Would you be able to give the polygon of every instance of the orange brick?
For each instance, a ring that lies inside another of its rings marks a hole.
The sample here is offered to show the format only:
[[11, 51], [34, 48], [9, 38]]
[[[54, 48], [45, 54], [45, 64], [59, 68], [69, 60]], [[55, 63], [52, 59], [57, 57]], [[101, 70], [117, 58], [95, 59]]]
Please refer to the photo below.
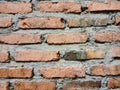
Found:
[[88, 7], [87, 11], [115, 11], [120, 10], [120, 2], [119, 1], [116, 1], [112, 2], [92, 2], [87, 4], [87, 9]]
[[9, 83], [5, 82], [1, 82], [0, 85], [0, 90], [9, 90]]
[[0, 51], [0, 62], [8, 62], [9, 60], [9, 53], [4, 51]]
[[74, 78], [81, 77], [85, 77], [85, 69], [82, 65], [81, 67], [63, 67], [49, 68], [40, 70], [41, 75], [46, 78], [58, 78], [56, 77], [61, 78]]
[[14, 34], [4, 34], [0, 36], [0, 43], [3, 44], [28, 44], [41, 43], [41, 36], [37, 34], [18, 34], [12, 33]]
[[16, 2], [18, 3], [7, 2], [5, 3], [0, 3], [0, 13], [10, 13], [14, 14], [19, 13], [28, 13], [32, 11], [32, 5], [30, 3], [24, 2], [18, 2], [20, 3]]
[[14, 90], [56, 90], [56, 84], [53, 82], [35, 82], [21, 81], [16, 81], [14, 85]]
[[12, 69], [6, 68], [0, 68], [0, 78], [31, 78], [32, 76], [32, 69], [26, 68], [10, 68]]
[[107, 86], [109, 89], [111, 88], [115, 89], [113, 88], [120, 88], [120, 78], [109, 78], [108, 81]]
[[120, 57], [120, 47], [112, 47], [111, 49], [110, 47], [110, 52], [113, 58], [114, 56], [115, 58], [118, 57], [116, 58]]
[[115, 23], [116, 25], [120, 25], [120, 16], [116, 16], [115, 19]]
[[95, 35], [95, 41], [98, 42], [102, 42], [100, 43], [107, 42], [119, 42], [120, 40], [120, 32], [97, 32]]
[[66, 44], [79, 43], [83, 43], [87, 42], [89, 35], [86, 33], [69, 33], [67, 34], [48, 34], [47, 39], [47, 43], [50, 44]]
[[15, 60], [18, 61], [54, 61], [59, 60], [59, 56], [58, 52], [54, 51], [37, 51], [33, 50], [30, 50], [26, 51], [20, 51], [15, 53]]
[[0, 18], [0, 27], [5, 28], [6, 27], [10, 27], [12, 25], [12, 21], [11, 18], [7, 17], [4, 17]]
[[[19, 27], [24, 29], [31, 28], [49, 28], [47, 29], [52, 28], [64, 28], [65, 27], [64, 22], [62, 18], [51, 17], [41, 18], [35, 17], [33, 18], [28, 18], [21, 20], [20, 19], [19, 26]], [[37, 23], [36, 24], [36, 22], [37, 22]]]
[[79, 3], [71, 2], [41, 2], [40, 4], [39, 2], [38, 9], [39, 11], [44, 12], [60, 12], [73, 13], [79, 13], [83, 10], [81, 10], [81, 5]]
[[120, 65], [106, 65], [108, 66], [103, 65], [99, 65], [91, 67], [90, 71], [91, 69], [91, 75], [101, 76], [112, 75], [119, 75], [120, 74], [120, 70], [118, 69], [120, 69]]
[[86, 53], [87, 59], [101, 59], [105, 57], [105, 51], [103, 50], [92, 50], [88, 49], [87, 51], [86, 49]]

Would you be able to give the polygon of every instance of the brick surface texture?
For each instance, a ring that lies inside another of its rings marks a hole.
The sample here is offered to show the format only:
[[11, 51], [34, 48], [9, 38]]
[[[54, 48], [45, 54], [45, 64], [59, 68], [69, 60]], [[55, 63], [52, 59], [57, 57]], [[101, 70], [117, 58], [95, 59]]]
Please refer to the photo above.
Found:
[[0, 0], [0, 90], [120, 90], [120, 28], [120, 0]]

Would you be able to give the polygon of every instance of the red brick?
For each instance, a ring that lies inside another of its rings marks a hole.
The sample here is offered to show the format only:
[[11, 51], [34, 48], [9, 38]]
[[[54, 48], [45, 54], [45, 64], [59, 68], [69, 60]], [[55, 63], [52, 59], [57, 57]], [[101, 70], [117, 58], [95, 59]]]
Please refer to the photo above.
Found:
[[26, 68], [0, 68], [0, 78], [31, 78], [32, 76], [32, 69]]
[[91, 75], [101, 76], [110, 75], [119, 75], [120, 73], [120, 65], [106, 65], [108, 66], [104, 65], [99, 65], [91, 67], [90, 71], [91, 69]]
[[14, 34], [4, 34], [0, 36], [0, 43], [3, 44], [28, 44], [41, 43], [41, 36], [37, 34], [18, 34], [12, 33]]
[[120, 88], [120, 78], [109, 78], [108, 81], [107, 86], [109, 89], [112, 88]]
[[[61, 18], [53, 17], [49, 17], [43, 18], [36, 17], [32, 18], [28, 18], [21, 20], [20, 19], [19, 26], [19, 27], [24, 29], [31, 28], [64, 28], [65, 27], [64, 22], [65, 21]], [[36, 22], [37, 22], [37, 23], [36, 24]]]
[[120, 25], [120, 16], [116, 16], [115, 19], [115, 23], [116, 25]]
[[98, 42], [102, 42], [100, 43], [107, 42], [119, 42], [120, 40], [120, 32], [97, 32], [95, 35], [95, 41]]
[[0, 62], [8, 62], [9, 60], [9, 53], [4, 51], [0, 51]]
[[9, 90], [9, 83], [5, 82], [1, 82], [0, 85], [0, 90]]
[[119, 1], [116, 1], [112, 2], [92, 2], [87, 4], [87, 9], [88, 7], [87, 11], [115, 11], [120, 10], [120, 2]]
[[81, 82], [73, 81], [75, 82], [70, 82], [66, 83], [63, 87], [63, 90], [98, 90], [101, 86], [101, 81], [85, 81]]
[[59, 60], [59, 56], [58, 52], [54, 51], [37, 51], [33, 50], [30, 50], [26, 51], [22, 51], [16, 52], [14, 56], [15, 56], [15, 60], [18, 61], [54, 61]]
[[85, 67], [81, 66], [82, 67], [62, 67], [50, 68], [42, 69], [40, 72], [43, 77], [48, 78], [58, 78], [56, 77], [61, 78], [74, 78], [81, 77], [85, 77]]
[[14, 14], [19, 13], [28, 13], [32, 11], [32, 5], [29, 3], [22, 2], [16, 3], [9, 2], [7, 3], [0, 3], [0, 13], [10, 13]]
[[21, 81], [16, 81], [14, 85], [14, 90], [56, 90], [56, 84], [53, 82], [35, 82]]
[[48, 34], [47, 39], [47, 43], [50, 44], [66, 44], [79, 43], [83, 43], [87, 42], [89, 35], [86, 33], [69, 33], [67, 34]]
[[60, 12], [73, 13], [80, 13], [81, 11], [81, 5], [79, 3], [71, 2], [41, 2], [40, 4], [39, 2], [38, 9], [39, 11], [44, 12]]
[[114, 56], [115, 58], [118, 57], [120, 57], [120, 47], [112, 47], [111, 49], [110, 47], [110, 52], [113, 58]]
[[86, 49], [86, 53], [87, 59], [100, 59], [105, 58], [105, 51], [103, 50], [98, 49], [100, 50], [92, 50], [88, 49], [87, 51]]
[[11, 18], [7, 17], [4, 17], [0, 18], [0, 27], [4, 28], [5, 27], [10, 27], [12, 25], [12, 21]]

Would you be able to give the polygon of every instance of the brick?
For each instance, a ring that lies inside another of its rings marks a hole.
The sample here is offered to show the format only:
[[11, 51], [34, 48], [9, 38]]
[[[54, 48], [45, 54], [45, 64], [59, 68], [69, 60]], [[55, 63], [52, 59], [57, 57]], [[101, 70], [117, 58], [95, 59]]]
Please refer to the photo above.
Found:
[[70, 52], [66, 52], [64, 56], [64, 59], [67, 60], [83, 60], [87, 59], [86, 54], [86, 52], [84, 51], [68, 51]]
[[86, 33], [69, 33], [67, 34], [48, 34], [47, 37], [47, 43], [50, 44], [72, 44], [79, 43], [83, 43], [87, 42], [89, 35]]
[[120, 2], [119, 1], [115, 1], [113, 2], [95, 2], [87, 3], [87, 9], [88, 7], [87, 11], [97, 11], [95, 12], [104, 11], [119, 11], [120, 9]]
[[83, 18], [79, 19], [69, 19], [68, 23], [69, 25], [69, 27], [82, 27], [91, 26], [95, 23], [90, 19], [88, 18]]
[[115, 19], [115, 23], [116, 25], [120, 25], [120, 16], [116, 16]]
[[18, 3], [7, 2], [5, 3], [0, 3], [0, 13], [4, 13], [8, 14], [9, 13], [13, 14], [20, 13], [28, 13], [32, 12], [32, 5], [30, 3], [24, 2], [18, 2], [20, 3], [16, 2]]
[[111, 88], [115, 89], [113, 88], [120, 88], [120, 78], [109, 78], [107, 83], [107, 87], [110, 89]]
[[0, 90], [9, 90], [9, 83], [5, 82], [1, 82], [0, 85]]
[[92, 20], [95, 21], [94, 26], [104, 26], [108, 25], [108, 18], [105, 18], [101, 19], [96, 19]]
[[92, 50], [88, 49], [88, 50], [74, 51], [70, 51], [65, 53], [64, 58], [66, 60], [82, 60], [95, 59], [103, 59], [105, 56], [105, 51], [103, 50], [97, 49], [99, 50]]
[[86, 53], [87, 59], [101, 59], [105, 58], [105, 51], [103, 50], [92, 50], [88, 49], [87, 51], [86, 49]]
[[112, 56], [112, 57], [116, 58], [120, 58], [120, 47], [112, 47], [111, 49], [110, 47], [110, 52]]
[[47, 28], [47, 29], [51, 28], [55, 29], [56, 28], [64, 28], [65, 27], [64, 22], [64, 20], [62, 18], [52, 17], [41, 18], [37, 17], [32, 17], [34, 18], [28, 18], [20, 20], [19, 25], [19, 27], [24, 29], [33, 28]]
[[91, 67], [90, 71], [91, 69], [91, 75], [100, 76], [113, 75], [120, 75], [120, 71], [119, 68], [120, 70], [120, 65], [99, 65]]
[[32, 76], [32, 69], [26, 68], [0, 68], [0, 78], [31, 78]]
[[43, 81], [39, 82], [35, 82], [21, 81], [16, 81], [14, 85], [14, 90], [56, 90], [56, 84], [53, 82], [41, 82]]
[[39, 11], [44, 12], [60, 12], [73, 13], [80, 13], [82, 11], [81, 8], [81, 4], [73, 2], [41, 2], [40, 4], [39, 2], [38, 9]]
[[68, 22], [69, 27], [84, 27], [97, 26], [104, 26], [108, 24], [108, 22], [107, 18], [99, 19], [100, 18], [96, 19], [97, 18], [84, 17], [86, 18], [76, 19], [69, 19]]
[[16, 61], [29, 61], [27, 62], [32, 61], [34, 62], [35, 61], [45, 61], [43, 62], [48, 61], [54, 61], [59, 60], [59, 53], [55, 51], [37, 51], [33, 50], [30, 50], [26, 51], [22, 51], [16, 52], [14, 56]]
[[95, 41], [98, 42], [104, 43], [105, 42], [119, 42], [120, 40], [120, 32], [97, 32], [95, 35]]
[[0, 35], [0, 43], [3, 44], [30, 44], [41, 43], [41, 36], [37, 34], [18, 34], [12, 33], [14, 34], [6, 34]]
[[1, 18], [0, 19], [0, 26], [1, 28], [10, 27], [12, 25], [12, 21], [11, 18], [7, 17], [3, 17]]
[[66, 83], [63, 87], [63, 90], [98, 90], [101, 86], [101, 81], [85, 81], [81, 82], [73, 81], [74, 82], [70, 82]]
[[81, 77], [85, 77], [85, 67], [81, 66], [82, 67], [62, 67], [50, 68], [42, 69], [40, 70], [40, 74], [45, 78], [74, 78]]
[[9, 62], [9, 53], [5, 51], [0, 51], [0, 62]]

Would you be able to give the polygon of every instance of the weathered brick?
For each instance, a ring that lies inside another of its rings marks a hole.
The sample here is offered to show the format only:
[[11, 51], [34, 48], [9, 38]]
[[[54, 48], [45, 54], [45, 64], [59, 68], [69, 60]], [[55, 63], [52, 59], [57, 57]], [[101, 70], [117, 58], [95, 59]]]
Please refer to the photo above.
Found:
[[44, 12], [60, 12], [73, 13], [79, 13], [83, 10], [81, 10], [81, 5], [79, 3], [71, 2], [41, 2], [40, 4], [39, 2], [38, 9], [39, 11]]
[[40, 70], [40, 73], [43, 77], [48, 78], [58, 78], [56, 77], [61, 78], [74, 78], [81, 77], [85, 77], [85, 67], [81, 66], [82, 67], [60, 67], [52, 68], [48, 68]]
[[101, 59], [105, 57], [105, 51], [103, 50], [98, 49], [100, 50], [92, 50], [88, 49], [87, 51], [86, 49], [86, 53], [87, 59]]
[[102, 42], [100, 43], [107, 42], [119, 42], [120, 40], [120, 32], [97, 32], [95, 35], [95, 41], [98, 42]]
[[87, 9], [88, 7], [87, 11], [116, 11], [120, 10], [120, 2], [119, 1], [115, 1], [113, 2], [103, 2], [105, 3], [101, 2], [95, 2], [87, 3]]
[[116, 16], [115, 19], [115, 23], [116, 25], [120, 25], [120, 16]]
[[63, 87], [63, 90], [98, 90], [101, 86], [101, 81], [85, 81], [81, 82], [73, 81], [75, 82], [70, 82], [66, 83]]
[[[34, 18], [28, 18], [21, 20], [20, 19], [19, 26], [19, 27], [24, 29], [31, 28], [64, 28], [65, 27], [64, 22], [64, 20], [62, 18], [52, 17], [41, 18], [37, 17], [32, 17]], [[37, 23], [36, 24], [36, 22], [37, 22]]]
[[4, 17], [0, 18], [0, 27], [5, 28], [6, 27], [10, 27], [12, 25], [12, 21], [11, 18], [7, 17]]
[[87, 42], [89, 35], [86, 33], [69, 33], [67, 34], [48, 34], [47, 39], [47, 43], [50, 44], [66, 44], [79, 43], [83, 43]]
[[120, 78], [109, 78], [107, 83], [107, 87], [110, 89], [111, 88], [120, 88]]
[[120, 75], [120, 65], [99, 65], [91, 67], [90, 71], [91, 69], [91, 75], [101, 76], [112, 75]]
[[4, 3], [0, 3], [0, 13], [10, 13], [14, 14], [19, 13], [28, 13], [32, 11], [32, 5], [30, 3], [24, 2], [14, 3], [10, 2], [6, 3], [8, 2]]
[[33, 50], [30, 50], [26, 51], [22, 51], [16, 52], [14, 56], [16, 61], [29, 61], [27, 62], [32, 61], [54, 61], [59, 60], [59, 53], [56, 51], [37, 51]]
[[0, 90], [9, 90], [9, 83], [5, 82], [1, 82], [0, 85]]
[[112, 57], [116, 58], [120, 58], [120, 47], [112, 47], [111, 49], [110, 47], [110, 52], [112, 56]]
[[87, 59], [86, 56], [86, 52], [84, 51], [69, 51], [71, 52], [66, 52], [64, 56], [64, 59], [67, 60], [83, 60]]
[[12, 33], [14, 34], [6, 34], [0, 35], [0, 43], [3, 44], [30, 44], [41, 43], [41, 36], [37, 34], [18, 34]]
[[84, 18], [80, 19], [69, 19], [68, 23], [69, 25], [69, 27], [81, 27], [92, 26], [94, 22], [92, 20], [88, 18]]
[[105, 51], [103, 50], [97, 49], [99, 50], [91, 50], [89, 49], [85, 51], [84, 50], [78, 51], [74, 51], [66, 52], [64, 56], [64, 59], [67, 60], [82, 60], [95, 59], [101, 59], [105, 57]]
[[32, 69], [26, 68], [0, 68], [0, 78], [31, 78], [32, 76]]
[[16, 81], [14, 85], [14, 90], [56, 90], [56, 84], [53, 82], [35, 82], [21, 81]]
[[106, 18], [101, 19], [97, 18], [99, 19], [94, 19], [94, 23], [95, 21], [94, 26], [104, 26], [108, 25], [108, 19]]
[[69, 27], [84, 27], [89, 26], [87, 27], [92, 26], [104, 26], [108, 24], [108, 22], [107, 18], [101, 19], [92, 18], [88, 17], [84, 17], [86, 18], [76, 19], [69, 19], [68, 21]]
[[9, 53], [5, 51], [0, 51], [0, 62], [9, 62]]

